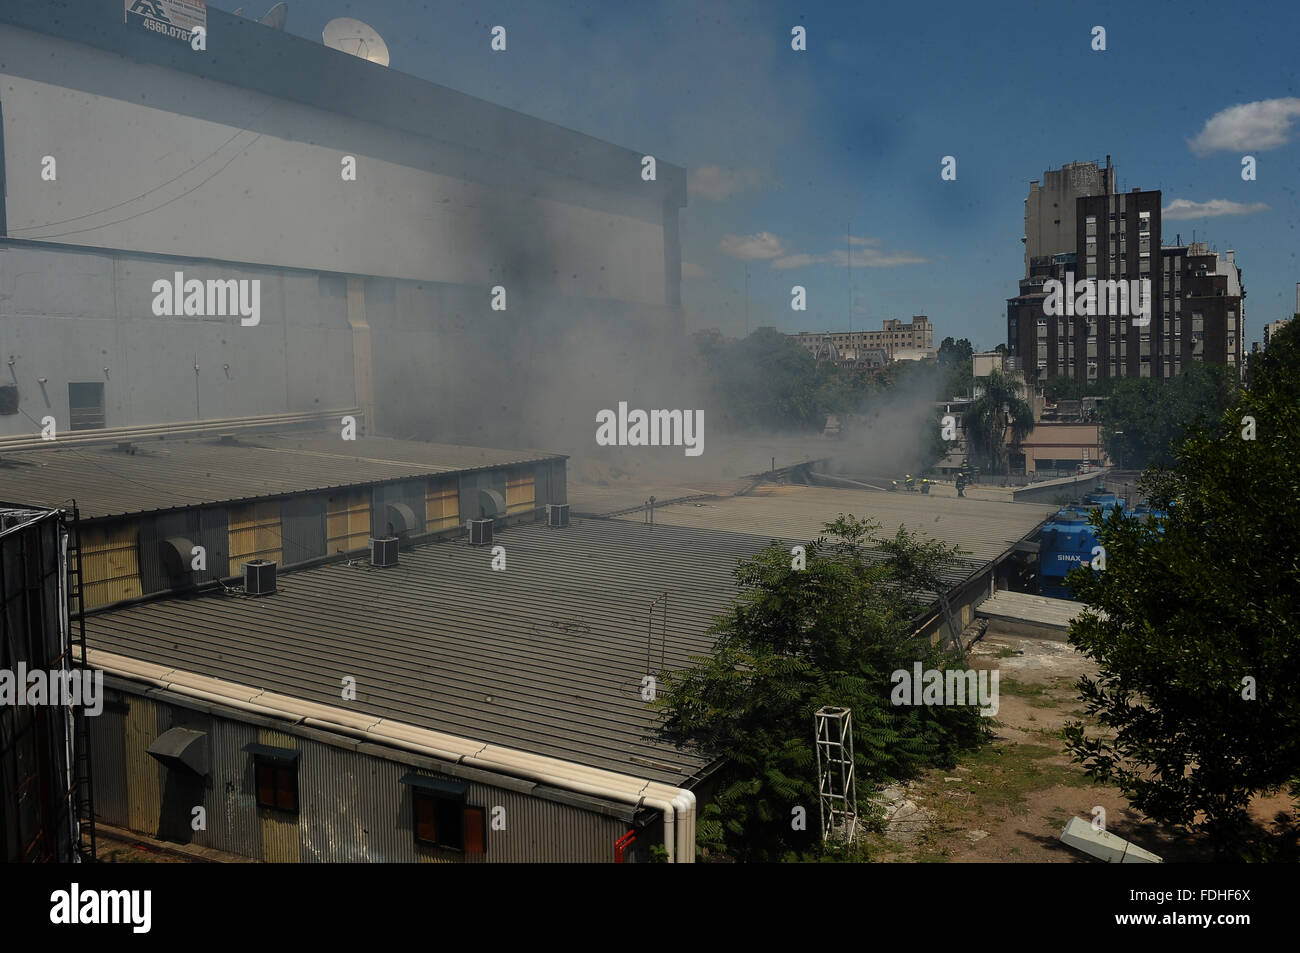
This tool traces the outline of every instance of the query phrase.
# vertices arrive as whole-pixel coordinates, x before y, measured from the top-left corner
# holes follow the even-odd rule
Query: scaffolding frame
[[[854,762],[851,709],[825,705],[815,713],[815,724],[821,833],[823,842],[839,840],[851,844],[856,839],[858,818]]]

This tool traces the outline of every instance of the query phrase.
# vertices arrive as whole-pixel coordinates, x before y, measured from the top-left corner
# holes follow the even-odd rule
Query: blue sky
[[[979,348],[1005,341],[1005,304],[1023,270],[1023,204],[1030,181],[1065,162],[1113,157],[1121,188],[1161,189],[1166,209],[1177,200],[1194,204],[1164,229],[1236,250],[1246,289],[1247,341],[1259,340],[1263,324],[1294,312],[1300,208],[1300,99],[1295,50],[1300,4],[969,2],[912,3],[535,0],[448,3],[411,0],[290,0],[287,30],[318,41],[323,23],[335,16],[360,17],[379,30],[391,47],[392,67],[686,167],[691,172],[692,198],[681,219],[687,325],[744,333],[746,268],[749,275],[749,323],[795,331],[879,327],[881,319],[926,313],[941,336],[970,337]],[[508,52],[492,53],[487,32],[497,23],[507,27]],[[790,310],[790,287],[807,287],[808,312]],[[945,154],[957,158],[957,180],[940,181],[940,161]],[[790,50],[791,28],[806,27],[807,52]],[[1257,159],[1257,181],[1241,180],[1241,157]],[[1092,51],[1092,27],[1106,28],[1106,51]],[[244,13],[260,16],[271,0],[254,0]],[[855,237],[851,260],[845,253],[848,227]]]

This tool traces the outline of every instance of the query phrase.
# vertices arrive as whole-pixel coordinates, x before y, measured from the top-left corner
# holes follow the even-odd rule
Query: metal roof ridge
[[[358,722],[377,717],[354,712],[182,670],[164,667],[100,649],[86,648],[84,663],[126,680],[151,684],[154,688],[272,716],[280,720],[383,742],[394,747],[436,751],[444,760],[506,774],[514,774],[584,793],[591,789],[602,789],[607,794],[637,800],[647,794],[677,794],[685,790],[634,775],[624,774],[543,755],[436,731],[381,717],[360,728]],[[252,699],[261,699],[272,704],[256,704]]]

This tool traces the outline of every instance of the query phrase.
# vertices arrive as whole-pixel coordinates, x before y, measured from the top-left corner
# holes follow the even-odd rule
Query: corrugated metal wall
[[[327,499],[327,547],[330,554],[367,548],[370,534],[371,493],[368,488],[362,487],[357,489],[338,491]]]
[[[281,501],[281,516],[280,521],[282,552],[285,564],[298,563],[326,555],[326,496],[319,494],[314,494],[288,498]]]
[[[431,533],[454,528],[459,525],[459,495],[458,482],[454,479],[449,480],[429,480],[427,484],[426,497],[426,531]]]
[[[82,590],[87,607],[91,608],[142,595],[138,554],[138,524],[132,520],[127,522],[84,526],[82,530],[82,572],[85,582]]]
[[[507,475],[506,486],[507,516],[513,516],[530,512],[535,508],[535,496],[534,467],[512,469]]]
[[[151,700],[137,696],[130,696],[124,726],[124,748],[128,802],[127,822],[130,829],[151,835],[157,835],[160,809],[162,767],[147,751],[147,747],[159,735],[158,712]]]
[[[117,826],[129,827],[129,804],[127,782],[127,764],[125,752],[125,727],[126,705],[114,697],[119,694],[106,690],[103,711],[97,716],[85,718],[92,755],[94,803],[96,818]]]
[[[414,841],[412,791],[399,780],[414,769],[403,763],[129,694],[125,705],[109,705],[92,723],[97,815],[107,822],[157,836],[160,829],[173,835],[169,838],[269,861],[336,862],[607,862],[613,860],[613,844],[628,828],[626,821],[476,781],[470,781],[466,804],[484,808],[487,819],[486,855],[475,856],[419,845]],[[299,813],[296,817],[256,807],[253,756],[242,749],[253,742],[300,750],[298,769]],[[211,774],[195,787],[196,796],[186,799],[188,778],[176,778],[145,750],[159,734],[178,725],[207,731]],[[200,799],[206,811],[207,830],[185,830]],[[503,808],[504,829],[493,829],[494,808]],[[420,774],[448,777],[435,770],[418,770]]]
[[[537,463],[534,468],[535,496],[536,505],[540,506],[550,503],[567,503],[566,474],[565,461],[545,461]]]
[[[280,505],[278,501],[258,501],[229,508],[229,576],[242,575],[242,564],[253,559],[263,559],[279,563],[283,562],[281,546]]]

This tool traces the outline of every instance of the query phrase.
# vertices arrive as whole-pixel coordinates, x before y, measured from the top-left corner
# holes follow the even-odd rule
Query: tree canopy
[[[1264,859],[1294,848],[1294,840],[1261,838],[1246,812],[1252,797],[1284,788],[1300,797],[1300,671],[1300,405],[1300,332],[1291,324],[1270,343],[1267,360],[1255,359],[1250,388],[1211,420],[1194,424],[1172,452],[1172,469],[1152,468],[1141,480],[1155,507],[1169,514],[1158,522],[1112,512],[1105,521],[1095,520],[1107,559],[1104,572],[1074,571],[1069,579],[1078,597],[1090,607],[1071,627],[1071,642],[1099,665],[1099,675],[1079,682],[1088,713],[1099,719],[1101,730],[1093,734],[1079,722],[1068,728],[1069,749],[1097,780],[1118,785],[1141,812],[1161,822],[1208,833],[1217,847]]]
[[[742,591],[734,606],[714,624],[715,650],[690,669],[661,674],[662,689],[656,704],[664,712],[663,737],[726,759],[716,778],[716,795],[701,813],[697,841],[704,848],[744,860],[767,861],[820,854],[813,714],[825,705],[851,707],[860,810],[873,782],[908,777],[924,766],[952,764],[957,750],[982,738],[978,708],[891,704],[891,674],[920,660],[926,668],[941,668],[952,659],[925,639],[911,638],[912,622],[942,585],[938,570],[956,551],[901,530],[892,538],[875,538],[876,525],[843,515],[825,526],[826,535],[806,547],[802,569],[788,548],[775,542],[735,570]],[[807,829],[794,829],[792,811],[804,808]]]
[[[995,369],[981,383],[983,393],[965,410],[963,423],[970,452],[990,473],[1009,473],[1010,457],[1007,439],[1009,432],[1013,446],[1020,443],[1034,427],[1032,408],[1020,395],[1022,384],[1003,372]]]
[[[1165,379],[1144,378],[1116,380],[1100,409],[1103,445],[1111,459],[1122,466],[1140,469],[1148,465],[1169,466],[1174,462],[1178,445],[1188,427],[1198,421],[1218,419],[1239,394],[1235,371],[1227,367],[1194,362],[1174,377]]]

